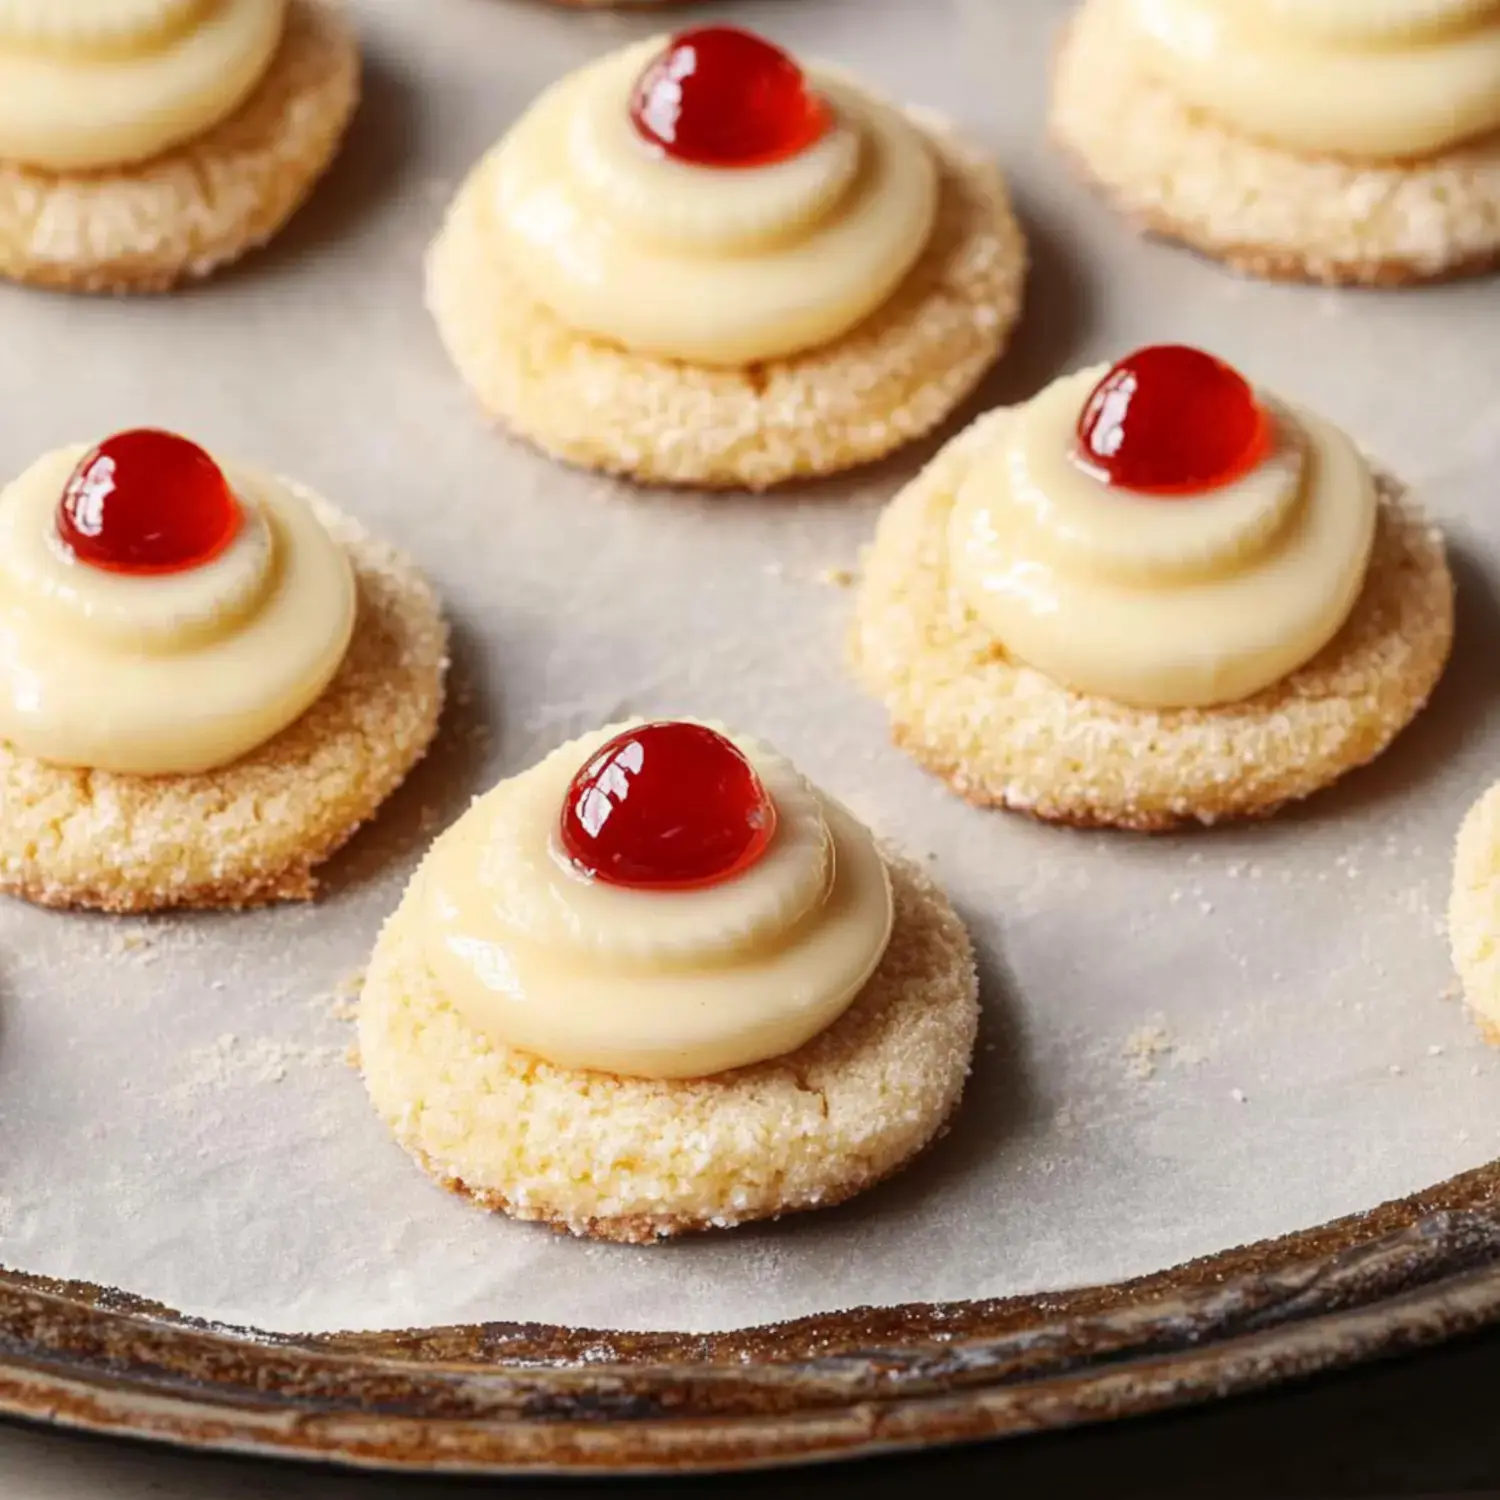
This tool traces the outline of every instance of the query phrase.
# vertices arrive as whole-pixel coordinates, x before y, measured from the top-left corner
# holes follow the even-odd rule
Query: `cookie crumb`
[[[357,1018],[359,998],[364,985],[365,971],[362,967],[341,977],[329,992],[317,997],[317,1003],[325,1005],[335,1020],[350,1022]]]
[[[224,1032],[212,1043],[187,1054],[188,1075],[166,1095],[169,1102],[182,1106],[237,1085],[275,1085],[284,1082],[293,1067],[324,1066],[342,1059],[343,1048],[310,1045],[264,1037],[242,1038],[238,1033]]]
[[[1158,1059],[1172,1054],[1175,1044],[1164,1024],[1152,1023],[1138,1028],[1127,1037],[1122,1048],[1128,1076],[1139,1081],[1145,1081],[1155,1077]]]

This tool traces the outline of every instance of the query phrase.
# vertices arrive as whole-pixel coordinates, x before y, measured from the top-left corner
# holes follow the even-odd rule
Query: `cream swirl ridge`
[[[415,911],[429,963],[449,1001],[485,1036],[563,1067],[660,1078],[707,1076],[793,1051],[838,1019],[869,979],[889,942],[893,908],[885,864],[870,834],[841,806],[812,788],[784,759],[754,741],[732,740],[751,762],[778,806],[778,828],[764,856],[746,871],[717,886],[687,891],[635,891],[594,883],[571,867],[556,845],[554,826],[573,774],[626,726],[616,725],[574,741],[487,794],[438,841],[417,879]]]
[[[661,41],[615,54],[559,82],[538,100],[486,161],[497,243],[537,299],[575,329],[622,343],[633,350],[715,366],[736,366],[795,353],[837,339],[886,301],[926,247],[935,220],[938,190],[937,165],[920,133],[899,110],[826,73],[811,75],[832,116],[826,136],[798,156],[770,165],[729,170],[667,160],[634,134],[628,113],[632,87]]]
[[[862,134],[857,121],[836,111],[822,139],[787,160],[751,168],[715,169],[679,162],[643,142],[626,109],[632,80],[649,58],[653,43],[611,60],[602,77],[580,90],[572,110],[567,142],[569,164],[583,188],[622,229],[646,243],[678,252],[743,252],[782,243],[826,217],[850,189],[862,163]]]
[[[1241,479],[1196,496],[1161,498],[1109,487],[1074,459],[1077,418],[1104,371],[1095,369],[1054,383],[1005,422],[999,446],[977,455],[959,490],[950,522],[949,547],[953,583],[961,599],[1017,659],[1080,692],[1148,708],[1199,707],[1246,698],[1309,661],[1342,626],[1361,590],[1374,535],[1376,491],[1368,466],[1348,438],[1319,417],[1261,397],[1273,419],[1274,441],[1258,465]]]
[[[1436,6],[1419,0],[1257,0],[1234,7],[1211,0],[1108,0],[1126,18],[1139,63],[1190,103],[1247,134],[1297,152],[1375,161],[1427,156],[1500,128],[1500,5],[1493,0],[1453,0]]]
[[[98,56],[129,50],[183,31],[213,0],[67,0],[62,5],[53,0],[0,0],[0,44],[32,48],[55,55]]]
[[[203,772],[242,757],[292,722],[323,692],[342,661],[354,626],[356,597],[350,561],[314,513],[309,496],[286,481],[245,469],[225,470],[243,515],[239,531],[226,550],[205,565],[166,576],[112,574],[78,562],[59,541],[55,519],[59,497],[84,449],[78,446],[46,454],[0,493],[0,735],[24,754],[59,764],[144,776]]]
[[[76,14],[57,0],[0,0],[0,158],[54,171],[78,171],[128,165],[156,155],[203,133],[238,109],[265,74],[281,41],[288,0],[222,0],[192,5],[176,0],[124,7],[112,27],[106,8],[87,4]]]

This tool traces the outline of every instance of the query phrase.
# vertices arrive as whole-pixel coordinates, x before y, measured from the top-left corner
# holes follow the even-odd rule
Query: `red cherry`
[[[571,781],[562,813],[560,833],[564,851],[581,871],[607,884],[644,889],[687,889],[719,883],[743,872],[762,856],[776,828],[776,809],[750,762],[727,738],[701,725],[663,721],[627,731],[608,742]]]
[[[79,561],[107,571],[132,574],[172,573],[204,565],[224,551],[238,533],[242,519],[239,505],[217,463],[197,445],[175,434],[153,429],[134,429],[108,438],[83,457],[67,483],[57,513],[58,535]]]
[[[1084,463],[1114,486],[1157,495],[1189,495],[1221,487],[1243,476],[1264,456],[1269,442],[1269,420],[1248,383],[1234,369],[1210,355],[1185,345],[1165,345],[1143,348],[1117,363],[1095,388],[1085,406],[1077,431]]]
[[[680,161],[710,167],[745,168],[772,164],[800,154],[824,136],[830,122],[827,107],[808,87],[801,69],[785,52],[750,32],[731,26],[710,26],[684,31],[648,67],[636,85],[630,112],[635,127],[646,140]]]

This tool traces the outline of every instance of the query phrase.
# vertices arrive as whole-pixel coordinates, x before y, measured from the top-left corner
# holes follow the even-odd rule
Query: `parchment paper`
[[[1462,811],[1500,769],[1495,560],[1500,554],[1500,354],[1496,282],[1375,296],[1248,285],[1186,254],[1138,242],[1063,172],[1042,141],[1044,74],[1062,4],[1031,0],[749,0],[702,12],[766,25],[802,52],[840,59],[901,96],[951,112],[1009,163],[1037,258],[1027,324],[983,401],[1017,400],[1063,369],[1162,338],[1201,342],[1345,425],[1412,482],[1450,533],[1461,587],[1459,654],[1432,708],[1378,766],[1267,826],[1156,840],[1065,832],[966,808],[887,745],[883,714],[844,679],[840,650],[850,599],[832,575],[853,565],[881,504],[932,450],[920,448],[855,479],[770,499],[647,494],[565,471],[482,427],[420,305],[420,255],[456,179],[548,79],[652,27],[648,19],[559,14],[518,0],[368,0],[369,103],[327,188],[276,248],[199,291],[120,303],[0,293],[0,469],[14,474],[42,448],[146,421],[308,480],[412,550],[440,583],[458,630],[457,700],[434,758],[335,869],[321,905],[249,915],[125,923],[0,907],[0,1261],[24,1269],[116,1285],[205,1317],[291,1331],[531,1318],[596,1326],[713,1329],[864,1303],[1004,1294],[1122,1277],[1373,1205],[1500,1154],[1500,1075],[1456,1000],[1441,926],[1451,840]],[[626,712],[716,715],[773,740],[883,832],[933,860],[983,949],[986,1019],[978,1066],[954,1133],[908,1174],[850,1207],[655,1250],[593,1246],[483,1215],[432,1187],[386,1135],[350,1066],[347,987],[427,839],[476,793],[581,730]]]

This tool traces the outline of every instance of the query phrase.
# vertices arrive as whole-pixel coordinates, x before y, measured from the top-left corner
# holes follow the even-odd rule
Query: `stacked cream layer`
[[[1369,162],[1429,157],[1500,128],[1500,0],[1202,0],[1097,0],[1119,10],[1137,67],[1168,85],[1180,98],[1250,137],[1305,155],[1335,155]]]
[[[793,1052],[830,1026],[852,1004],[878,965],[891,935],[892,899],[885,864],[870,834],[842,807],[813,788],[786,760],[753,741],[737,740],[778,808],[777,830],[764,856],[746,872],[717,886],[687,891],[629,890],[580,875],[561,849],[557,830],[571,779],[605,744],[627,726],[617,725],[568,744],[529,771],[500,784],[436,842],[395,922],[412,925],[439,991],[484,1038],[562,1066],[640,1078],[701,1078]]]
[[[78,561],[57,536],[58,502],[84,447],[48,453],[0,493],[0,737],[24,755],[56,764],[138,775],[192,774],[227,765],[265,742],[300,716],[322,694],[343,661],[355,623],[356,593],[349,559],[299,492],[280,479],[236,467],[225,471],[243,514],[239,533],[226,550],[204,566],[173,574],[131,575],[104,571]]]
[[[1348,438],[1325,420],[1262,397],[1274,421],[1274,440],[1257,466],[1236,482],[1191,496],[1158,497],[1111,486],[1078,461],[1075,432],[1080,414],[1105,371],[1100,367],[1057,381],[1020,410],[1000,441],[976,455],[960,487],[948,527],[953,586],[1008,652],[1068,688],[1118,702],[1153,708],[1198,707],[1244,699],[1310,661],[1337,632],[1360,595],[1374,538],[1377,488],[1368,466]]]
[[[638,135],[629,113],[633,86],[666,40],[658,39],[613,55],[561,81],[541,97],[480,167],[482,187],[495,204],[496,252],[504,256],[537,300],[574,330],[617,342],[630,350],[715,367],[738,367],[828,345],[888,300],[927,246],[937,213],[938,171],[929,146],[905,115],[834,76],[814,71],[809,79],[830,106],[833,124],[819,143],[783,163],[743,169],[706,168],[671,160]]]
[[[140,162],[200,135],[236,111],[263,78],[279,46],[286,21],[287,0],[0,0],[0,159],[51,171],[79,172]]]

